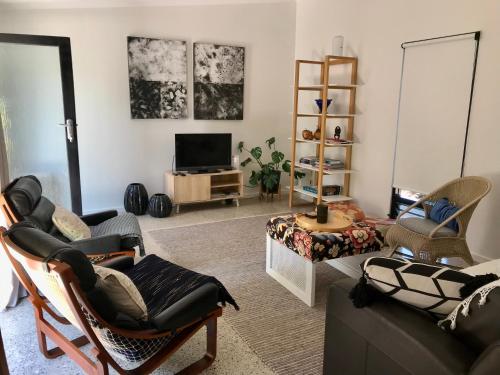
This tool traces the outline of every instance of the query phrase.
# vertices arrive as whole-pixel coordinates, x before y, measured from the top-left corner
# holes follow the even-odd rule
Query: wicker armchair
[[[479,202],[491,189],[491,182],[483,177],[470,176],[456,179],[447,183],[433,192],[425,196],[399,214],[395,224],[388,230],[386,239],[393,254],[399,247],[404,247],[412,252],[415,259],[427,263],[435,263],[438,258],[449,257],[460,257],[468,263],[473,265],[473,260],[466,241],[466,234],[468,225],[474,211]],[[440,224],[429,219],[432,204],[442,198],[447,198],[460,209]],[[410,211],[420,205],[424,208],[425,218],[403,217]],[[455,219],[458,224],[458,233],[445,226]]]
[[[202,358],[180,371],[178,374],[198,374],[211,365],[216,356],[217,318],[222,315],[222,308],[217,304],[218,293],[216,285],[206,284],[191,292],[150,320],[146,326],[134,327],[119,325],[102,317],[95,307],[95,274],[89,261],[82,253],[53,238],[38,229],[30,228],[23,228],[7,231],[0,226],[1,244],[15,272],[29,293],[29,299],[35,310],[36,329],[40,350],[49,360],[65,354],[79,365],[85,374],[108,374],[111,366],[118,374],[148,374],[158,367],[182,346],[188,339],[206,325],[207,331],[207,352]],[[72,340],[67,339],[50,321],[45,318],[46,313],[58,322],[64,324],[71,324],[79,329],[84,335]],[[114,262],[115,269],[126,268],[123,264],[134,263],[131,257],[120,257],[126,262],[120,262],[119,256],[107,261]],[[125,368],[114,359],[120,358],[129,364],[137,364],[133,369]],[[91,354],[87,355],[78,348],[90,343],[92,347]],[[56,348],[48,349],[47,338],[56,344]],[[34,255],[34,253],[50,253],[49,256]],[[109,310],[112,306],[104,303],[104,308]]]

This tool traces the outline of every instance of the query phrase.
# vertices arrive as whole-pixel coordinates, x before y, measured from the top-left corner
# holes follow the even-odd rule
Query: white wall
[[[360,171],[352,177],[352,194],[367,212],[378,215],[385,215],[389,209],[398,97],[402,51],[399,45],[405,41],[450,34],[482,30],[469,134],[469,139],[465,173],[469,175],[479,175],[489,177],[493,182],[494,188],[487,198],[481,203],[472,220],[468,233],[472,251],[486,257],[496,258],[500,256],[500,232],[497,228],[500,218],[500,150],[498,146],[500,139],[500,103],[498,67],[500,63],[500,2],[493,0],[474,1],[460,0],[421,1],[369,0],[297,0],[296,58],[320,58],[331,51],[333,35],[345,35],[344,54],[359,56],[359,81],[364,85],[358,90],[357,111],[362,114],[355,123],[355,133],[361,143],[354,148],[353,157],[354,168]],[[433,134],[423,134],[415,141],[425,142],[425,137]]]
[[[240,139],[252,146],[272,136],[279,137],[279,147],[289,155],[289,114],[291,106],[295,27],[295,4],[291,3],[227,5],[61,10],[0,10],[0,32],[67,36],[71,38],[78,128],[83,202],[84,212],[122,206],[124,188],[131,182],[143,182],[150,194],[163,191],[163,172],[170,169],[174,152],[174,133],[179,132],[232,132],[234,147]],[[130,115],[127,58],[127,35],[187,40],[188,44],[188,62],[189,118],[185,120],[131,120]],[[205,121],[193,119],[192,82],[192,43],[198,41],[222,43],[246,47],[244,121]]]

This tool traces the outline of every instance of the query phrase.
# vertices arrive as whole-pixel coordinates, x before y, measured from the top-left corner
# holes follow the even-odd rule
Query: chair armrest
[[[122,250],[120,246],[121,242],[121,236],[117,234],[101,236],[82,240],[74,241],[70,243],[74,248],[79,250],[88,255],[111,254],[109,253],[117,252]]]
[[[473,364],[469,372],[469,375],[488,375],[495,374],[499,371],[500,367],[500,341],[497,341],[484,350],[483,352]]]
[[[396,222],[398,222],[403,215],[404,215],[413,209],[422,204],[432,196],[432,193],[421,198],[411,205],[401,212],[400,213],[397,217]]]
[[[98,263],[97,264],[97,265],[113,269],[119,271],[124,271],[134,266],[134,258],[130,256],[114,256],[114,257],[106,259]]]
[[[172,305],[150,320],[154,327],[160,331],[175,330],[194,322],[206,316],[218,307],[218,288],[214,283],[209,283],[198,288]]]
[[[104,211],[96,213],[84,215],[80,216],[81,220],[85,222],[88,226],[94,226],[99,224],[105,221],[118,215],[118,214],[116,210],[106,210],[108,211]]]

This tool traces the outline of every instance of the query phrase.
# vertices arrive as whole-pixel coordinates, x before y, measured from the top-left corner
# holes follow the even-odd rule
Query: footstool
[[[295,215],[271,217],[266,226],[266,272],[272,277],[309,306],[314,306],[315,300],[315,290],[316,264],[323,261],[379,251],[383,246],[383,236],[375,227],[363,221],[355,223],[349,228],[339,233],[317,232],[303,229],[295,223]]]

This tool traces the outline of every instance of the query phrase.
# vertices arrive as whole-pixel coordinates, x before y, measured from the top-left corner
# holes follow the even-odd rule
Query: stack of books
[[[338,185],[323,185],[322,192],[322,196],[327,196],[340,195],[342,190],[342,186]],[[312,193],[317,194],[317,186],[308,185],[303,187],[304,190]]]
[[[340,160],[336,159],[326,158],[324,159],[323,168],[325,170],[330,170],[343,169],[344,167],[344,162]],[[307,156],[300,158],[299,162],[303,164],[305,164],[310,165],[314,167],[319,168],[319,160],[320,159],[315,156]]]

